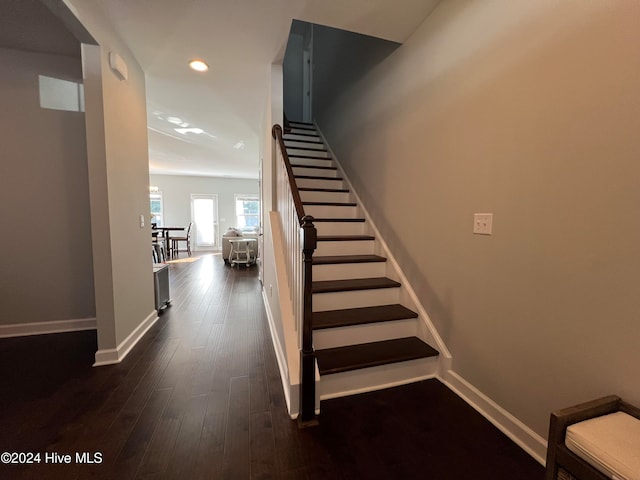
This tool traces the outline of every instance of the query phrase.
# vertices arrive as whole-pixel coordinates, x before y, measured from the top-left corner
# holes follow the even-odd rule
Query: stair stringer
[[[323,140],[330,158],[332,158],[335,165],[338,169],[343,180],[345,187],[349,189],[351,198],[358,204],[358,208],[365,220],[366,233],[376,237],[374,251],[377,254],[387,258],[387,276],[401,283],[399,295],[400,303],[418,313],[417,326],[417,336],[426,343],[431,345],[439,351],[439,355],[436,360],[437,364],[435,368],[436,375],[440,378],[444,378],[447,373],[452,367],[452,356],[434,325],[425,309],[381,234],[365,205],[362,201],[336,155],[318,125],[315,124],[316,131]]]

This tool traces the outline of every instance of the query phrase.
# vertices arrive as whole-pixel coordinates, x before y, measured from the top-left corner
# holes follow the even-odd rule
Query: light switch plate
[[[493,213],[475,213],[474,217],[473,234],[492,235],[492,229]]]
[[[140,224],[140,228],[144,228],[145,224],[144,214],[140,214],[139,218]]]

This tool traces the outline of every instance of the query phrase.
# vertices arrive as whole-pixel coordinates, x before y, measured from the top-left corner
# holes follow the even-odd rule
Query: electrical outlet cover
[[[475,213],[474,217],[473,234],[492,235],[492,227],[493,213]]]

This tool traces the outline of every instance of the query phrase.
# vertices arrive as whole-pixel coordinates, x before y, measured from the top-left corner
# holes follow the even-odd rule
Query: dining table
[[[165,252],[168,257],[172,257],[172,253],[169,233],[172,231],[184,231],[186,227],[172,227],[156,226],[152,231],[152,236],[155,232],[156,235],[162,235],[165,246]]]

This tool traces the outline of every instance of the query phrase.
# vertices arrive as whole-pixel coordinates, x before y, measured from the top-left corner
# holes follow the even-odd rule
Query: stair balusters
[[[300,401],[298,422],[301,427],[317,424],[315,409],[315,384],[316,356],[313,348],[312,329],[312,258],[317,242],[317,231],[313,223],[313,217],[305,215],[303,206],[283,139],[282,127],[274,125],[272,133],[277,145],[276,187],[277,191],[277,208],[281,218],[286,249],[287,274],[296,327],[299,333],[298,340],[300,351]]]

